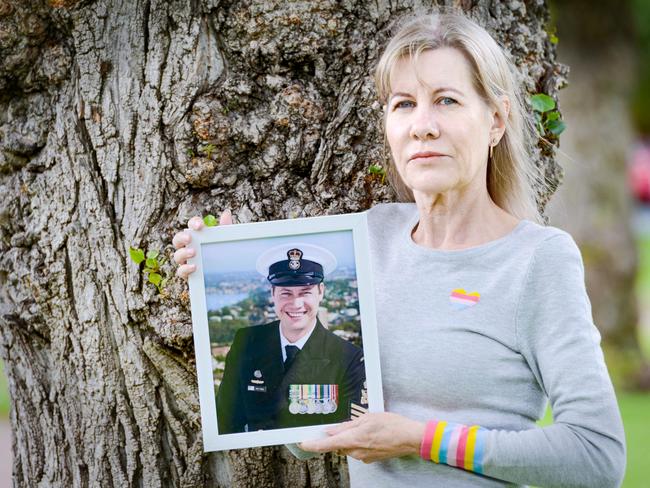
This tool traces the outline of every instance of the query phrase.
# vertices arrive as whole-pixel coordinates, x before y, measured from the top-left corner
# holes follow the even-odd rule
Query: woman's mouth
[[[445,155],[437,152],[429,151],[424,151],[426,152],[421,152],[413,154],[409,159],[409,162],[427,162],[436,161],[438,158],[446,156]]]

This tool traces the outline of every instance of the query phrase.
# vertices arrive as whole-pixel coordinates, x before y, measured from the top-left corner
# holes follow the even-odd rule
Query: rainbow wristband
[[[478,426],[469,426],[448,422],[436,420],[427,422],[420,448],[420,455],[423,459],[460,468],[477,473],[483,473],[483,460],[485,449],[485,443],[487,435],[487,430]]]

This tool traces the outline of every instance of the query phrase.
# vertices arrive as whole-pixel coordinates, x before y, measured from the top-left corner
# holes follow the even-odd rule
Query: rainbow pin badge
[[[454,289],[450,295],[450,302],[453,307],[458,310],[466,309],[475,305],[479,302],[480,298],[480,294],[477,292],[466,293],[465,289]]]

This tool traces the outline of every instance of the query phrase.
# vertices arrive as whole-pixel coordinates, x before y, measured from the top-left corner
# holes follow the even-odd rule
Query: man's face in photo
[[[322,283],[317,285],[297,286],[275,286],[272,291],[272,297],[276,314],[281,323],[283,330],[291,333],[306,332],[316,318],[319,306],[324,294],[324,286]]]

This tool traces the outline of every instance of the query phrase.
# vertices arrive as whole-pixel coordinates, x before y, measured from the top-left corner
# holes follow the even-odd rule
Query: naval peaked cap
[[[337,260],[331,252],[323,247],[311,244],[297,242],[278,246],[269,249],[259,256],[256,265],[257,271],[268,279],[271,284],[277,286],[304,286],[322,283],[325,275],[330,273],[336,268]]]

